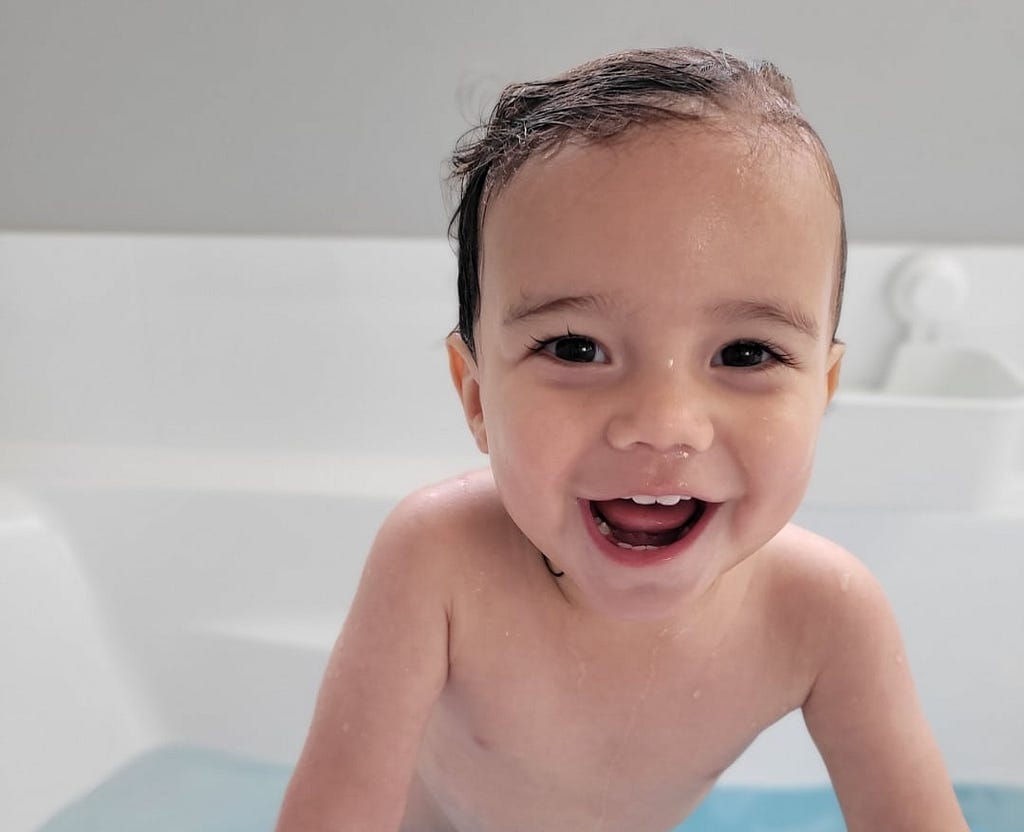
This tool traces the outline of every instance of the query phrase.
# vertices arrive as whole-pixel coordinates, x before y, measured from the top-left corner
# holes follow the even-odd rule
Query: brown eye
[[[535,340],[534,352],[543,352],[560,361],[571,363],[605,363],[608,359],[603,349],[593,339],[586,337],[569,334],[564,336],[543,340]]]
[[[749,367],[758,366],[774,357],[765,345],[755,342],[740,341],[729,345],[720,350],[721,364],[725,366],[738,367]]]
[[[577,363],[590,363],[594,362],[599,352],[597,345],[590,339],[575,336],[559,338],[552,345],[552,353],[561,360]]]

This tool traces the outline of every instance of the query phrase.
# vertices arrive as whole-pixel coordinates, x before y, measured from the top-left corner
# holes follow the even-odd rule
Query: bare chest
[[[485,627],[464,642],[454,658],[450,678],[426,733],[420,771],[453,819],[462,819],[455,829],[564,828],[667,829],[693,808],[718,777],[765,727],[796,706],[798,687],[785,671],[782,651],[743,622],[723,637],[688,639],[670,636],[645,643],[612,643],[576,638],[571,630],[519,624],[488,631]],[[488,827],[474,825],[476,817],[503,818],[508,824]],[[614,819],[607,827],[593,826],[597,818]]]
[[[766,660],[722,646],[706,651],[673,650],[673,644],[656,644],[629,654],[592,656],[564,644],[561,648],[515,645],[480,662],[479,667],[454,672],[442,706],[461,724],[467,740],[483,752],[510,758],[548,761],[553,771],[586,772],[586,778],[621,767],[641,779],[670,779],[717,774],[771,720],[778,717],[789,693]]]

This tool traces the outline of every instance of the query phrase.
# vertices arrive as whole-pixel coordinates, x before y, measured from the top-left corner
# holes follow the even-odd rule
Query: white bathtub
[[[417,485],[485,461],[472,450],[447,378],[442,339],[455,320],[453,262],[444,241],[213,239],[0,235],[0,538],[0,738],[0,829],[28,831],[142,750],[179,741],[289,764],[303,739],[326,654],[342,621],[373,533],[390,505]],[[813,494],[797,519],[858,552],[885,585],[902,625],[921,696],[956,781],[1024,785],[1024,603],[1024,466],[1018,466],[999,498],[981,510],[955,511],[839,505]],[[823,782],[827,776],[796,715],[767,731],[725,777],[734,783],[787,784]],[[868,319],[879,266],[900,255],[900,250],[854,248],[849,285],[852,328]],[[891,333],[871,331],[871,347],[854,360],[848,378],[856,384],[877,370],[867,358]],[[985,331],[1016,349],[1019,330],[1002,323],[995,302]]]

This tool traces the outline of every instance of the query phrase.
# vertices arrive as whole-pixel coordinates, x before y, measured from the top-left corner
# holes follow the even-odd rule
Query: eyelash
[[[767,369],[774,364],[778,364],[792,368],[800,367],[800,362],[793,356],[774,344],[764,340],[739,340],[727,344],[722,350],[732,346],[747,345],[762,349],[769,357],[767,361],[748,367],[739,367],[739,369],[758,370]]]
[[[531,353],[541,353],[549,346],[563,340],[570,339],[587,342],[593,345],[598,350],[604,351],[597,341],[586,336],[578,335],[567,329],[565,334],[542,339],[532,337],[532,344],[528,348]],[[596,363],[594,362],[574,362],[563,359],[559,359],[556,355],[552,355],[552,359],[566,363],[575,363],[579,364]]]
[[[751,371],[762,371],[776,364],[794,368],[800,366],[799,361],[794,357],[781,348],[770,342],[762,340],[737,340],[725,345],[719,352],[733,346],[748,345],[763,350],[768,356],[768,360],[755,365],[734,367],[738,369],[745,369]],[[532,353],[541,353],[549,346],[564,339],[573,339],[590,342],[598,349],[603,350],[595,340],[572,332],[567,330],[566,334],[545,338],[532,337],[532,343],[527,349]],[[553,359],[567,363],[578,363],[583,364],[595,362],[573,362],[551,355]]]

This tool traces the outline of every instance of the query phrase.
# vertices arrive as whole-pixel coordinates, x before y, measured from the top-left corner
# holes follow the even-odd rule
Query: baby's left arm
[[[802,709],[806,724],[826,764],[850,832],[969,832],[937,745],[919,705],[896,621],[880,586],[863,566],[851,558],[829,627],[827,656]]]

